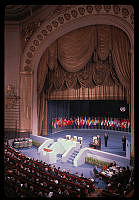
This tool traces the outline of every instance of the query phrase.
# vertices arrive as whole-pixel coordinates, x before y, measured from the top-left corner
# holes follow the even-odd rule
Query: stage
[[[73,130],[66,130],[52,134],[48,134],[46,138],[50,138],[56,142],[58,138],[65,138],[67,134],[68,135],[71,135],[72,138],[74,136],[81,137],[79,136],[83,137],[82,148],[90,147],[89,146],[89,144],[92,139],[93,136],[100,135],[101,139],[101,151],[107,152],[121,156],[126,156],[125,152],[123,152],[122,145],[122,137],[124,134],[129,141],[129,142],[131,141],[130,134],[131,133],[126,132],[107,130],[109,137],[108,141],[108,145],[109,146],[105,147],[104,140],[104,132],[105,134],[106,130],[100,130],[96,129],[90,130],[86,129],[82,130],[75,130],[71,129]],[[87,164],[83,164],[78,167],[75,167],[71,161],[69,160],[66,162],[61,162],[62,160],[62,154],[57,154],[57,161],[55,164],[56,168],[60,167],[62,171],[62,169],[70,170],[72,174],[78,172],[79,174],[83,173],[86,178],[90,177],[93,178],[93,170],[94,166]],[[34,158],[40,160],[40,156],[38,152],[38,148],[34,146],[31,148],[25,148],[20,150],[22,153],[32,158]],[[103,186],[105,189],[105,185],[103,182],[101,186]],[[100,182],[102,181],[99,181],[100,185],[101,184]],[[42,139],[46,139],[44,138],[42,137]]]
[[[65,130],[53,133],[48,133],[47,138],[51,138],[55,141],[60,137],[65,138],[65,136],[69,134],[72,137],[76,135],[78,137],[83,137],[82,148],[89,147],[90,142],[92,142],[92,137],[95,136],[100,135],[101,141],[101,151],[107,152],[115,154],[122,156],[124,156],[126,155],[122,148],[122,137],[124,134],[130,143],[131,141],[131,133],[127,132],[117,131],[112,130],[94,129],[67,129]],[[107,147],[105,147],[104,136],[105,132],[107,132],[109,137],[108,139],[108,143]]]

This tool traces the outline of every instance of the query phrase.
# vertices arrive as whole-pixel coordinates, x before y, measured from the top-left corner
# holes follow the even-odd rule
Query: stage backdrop
[[[52,118],[56,118],[60,117],[65,118],[63,117],[69,118],[70,116],[70,101],[66,100],[61,100],[63,101],[57,100],[48,100],[47,107],[47,131],[50,132],[51,132],[52,126],[51,127],[52,123]]]
[[[71,101],[70,102],[70,116],[84,116],[84,115],[92,117],[92,116],[99,117],[109,117],[124,118],[128,118],[129,112],[128,104],[124,101],[116,100],[117,101],[111,100],[97,100],[93,101],[89,100],[84,100],[80,101],[75,100]],[[120,109],[121,107],[125,107],[125,112],[121,112]]]

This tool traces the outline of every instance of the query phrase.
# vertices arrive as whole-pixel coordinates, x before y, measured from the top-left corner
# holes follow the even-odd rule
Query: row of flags
[[[90,127],[90,128],[94,126],[100,126],[115,127],[128,128],[129,130],[130,126],[130,121],[127,119],[123,119],[121,120],[117,118],[107,117],[108,118],[104,117],[106,118],[96,117],[88,118],[85,116],[86,117],[81,116],[83,117],[77,117],[73,119],[73,118],[68,119],[66,118],[61,118],[63,117],[52,119],[52,128],[64,127],[69,126],[75,126],[77,127],[82,126],[80,127],[86,126]]]

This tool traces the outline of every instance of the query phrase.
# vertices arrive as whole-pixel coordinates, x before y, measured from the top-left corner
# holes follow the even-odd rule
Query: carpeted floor
[[[60,137],[65,138],[65,135],[70,134],[72,138],[74,136],[81,137],[79,136],[83,137],[83,143],[82,148],[87,147],[88,147],[90,142],[92,142],[92,137],[98,135],[100,135],[101,139],[101,150],[123,156],[125,156],[125,152],[123,152],[122,147],[122,136],[125,135],[129,142],[131,141],[130,134],[132,133],[109,130],[105,130],[92,129],[94,130],[87,129],[81,130],[83,129],[71,130],[65,130],[60,132],[54,133],[49,133],[47,136],[47,138],[53,138],[55,142]],[[94,166],[88,164],[84,164],[78,167],[72,166],[74,165],[68,162],[64,163],[61,162],[61,156],[63,155],[58,155],[58,160],[55,164],[57,168],[60,167],[62,171],[62,169],[70,170],[71,173],[76,173],[77,171],[80,176],[82,172],[84,176],[84,177],[88,178],[89,177],[94,179],[93,170]],[[20,150],[21,152],[29,157],[34,158],[40,160],[38,152],[38,148],[33,146],[32,148],[25,148]],[[96,182],[98,183],[95,183],[96,187],[105,189],[106,185],[102,180],[96,179]],[[109,138],[108,141],[108,145],[109,146],[105,147],[104,142],[104,133],[107,131],[108,133]],[[102,169],[98,168],[98,172],[99,171]]]

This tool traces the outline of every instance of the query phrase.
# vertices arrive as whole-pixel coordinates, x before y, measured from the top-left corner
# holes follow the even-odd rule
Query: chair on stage
[[[66,135],[66,139],[69,140],[71,139],[71,135]]]
[[[72,140],[75,141],[77,141],[77,136],[73,136]]]

